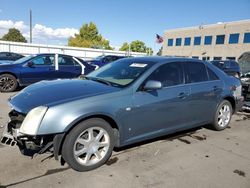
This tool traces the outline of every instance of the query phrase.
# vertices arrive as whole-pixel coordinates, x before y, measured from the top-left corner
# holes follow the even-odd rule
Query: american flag
[[[156,43],[162,43],[163,41],[163,37],[157,34],[156,35]]]

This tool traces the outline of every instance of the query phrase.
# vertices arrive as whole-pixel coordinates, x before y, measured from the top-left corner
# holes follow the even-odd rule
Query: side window
[[[45,55],[47,56],[42,56],[36,57],[36,58],[32,60],[33,64],[38,66],[49,65],[54,65],[54,56],[52,55]]]
[[[173,86],[176,85],[183,84],[183,77],[182,64],[179,62],[175,62],[171,63],[168,63],[163,65],[158,68],[149,76],[147,80],[152,80],[159,81],[161,82],[163,87]]]
[[[207,68],[209,79],[210,80],[219,80],[218,76],[208,67]]]
[[[59,56],[58,59],[58,64],[62,66],[74,66],[75,65],[74,61],[71,57],[63,56]]]
[[[75,67],[76,66],[81,66],[78,62],[73,59]],[[79,61],[81,62],[80,59]]]
[[[205,65],[203,63],[199,62],[186,62],[186,71],[187,83],[194,83],[199,82],[208,81],[208,77]]]

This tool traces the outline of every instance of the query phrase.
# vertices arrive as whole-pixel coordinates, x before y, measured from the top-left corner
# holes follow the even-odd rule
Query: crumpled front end
[[[26,115],[18,112],[14,110],[12,110],[9,114],[10,121],[9,122],[6,126],[0,141],[2,144],[10,146],[18,146],[22,154],[28,156],[32,156],[32,157],[36,154],[42,154],[48,152],[54,154],[55,158],[58,159],[60,144],[64,135],[65,134],[49,135],[37,135],[35,136],[27,135],[20,133],[20,128],[24,120]]]

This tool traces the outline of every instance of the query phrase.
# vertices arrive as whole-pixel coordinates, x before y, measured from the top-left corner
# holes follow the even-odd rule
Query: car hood
[[[65,80],[43,81],[39,82],[35,84],[29,86],[14,96],[10,98],[9,102],[12,107],[19,112],[26,114],[32,109],[39,106],[48,106],[48,107],[71,101],[103,94],[114,92],[120,90],[120,88],[117,88],[100,83],[94,81],[88,80],[73,79],[71,80]]]
[[[6,64],[5,65],[7,64],[8,65],[13,63],[15,61],[7,60],[0,60],[0,65]]]
[[[1,61],[0,64],[0,69],[3,69],[15,66],[18,64],[14,64],[12,60],[12,62],[10,61]]]

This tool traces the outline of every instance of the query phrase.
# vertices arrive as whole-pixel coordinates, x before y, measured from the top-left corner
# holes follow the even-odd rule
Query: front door
[[[172,63],[167,63],[159,67],[146,79],[141,88],[142,88],[146,81],[151,80],[160,81],[162,84],[162,89],[150,91],[143,91],[143,89],[138,89],[138,91],[134,93],[133,98],[133,107],[131,110],[132,116],[128,123],[129,127],[126,142],[131,142],[138,141],[154,137],[164,133],[179,129],[185,125],[186,125],[186,120],[188,117],[188,103],[190,91],[189,87],[184,84],[182,63],[176,62]]]
[[[30,61],[23,65],[22,69],[20,75],[21,73],[22,84],[23,82],[26,86],[27,85],[43,80],[49,80],[56,79],[55,68],[55,55],[51,54],[47,54],[45,55],[39,55]]]

